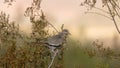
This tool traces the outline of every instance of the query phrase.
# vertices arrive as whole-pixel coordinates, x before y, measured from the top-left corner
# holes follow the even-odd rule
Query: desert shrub
[[[5,68],[47,68],[49,64],[51,61],[51,54],[49,48],[45,46],[45,44],[39,42],[44,39],[45,39],[51,35],[48,32],[47,26],[50,24],[45,17],[45,16],[40,7],[41,0],[33,0],[31,7],[28,7],[25,12],[25,16],[30,18],[30,22],[32,23],[32,31],[30,35],[31,36],[29,36],[25,34],[21,31],[19,29],[19,24],[17,24],[14,22],[10,22],[9,19],[10,16],[6,14],[3,12],[0,13],[0,67]],[[56,58],[56,60],[53,66],[51,67],[56,68],[63,68],[63,57],[62,50],[60,54],[59,54],[61,57]],[[6,1],[6,2],[10,2],[9,1]],[[13,2],[14,1],[10,1],[11,2]],[[35,14],[38,13],[38,15]]]

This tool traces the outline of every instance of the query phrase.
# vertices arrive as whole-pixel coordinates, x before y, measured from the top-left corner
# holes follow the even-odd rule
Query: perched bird
[[[56,49],[63,46],[61,45],[64,44],[66,41],[67,36],[70,34],[68,30],[66,29],[64,29],[56,35],[46,38],[48,39],[44,42],[46,45],[47,46],[53,51],[51,52],[55,52],[55,48]]]

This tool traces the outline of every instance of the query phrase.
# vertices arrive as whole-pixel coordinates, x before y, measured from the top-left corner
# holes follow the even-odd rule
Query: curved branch
[[[103,14],[95,12],[87,12],[85,13],[90,13],[100,15],[105,17],[111,20],[113,20],[111,18]]]
[[[112,14],[109,4],[107,2],[107,6],[109,11],[114,23],[117,30],[120,35],[120,31],[117,24],[115,19],[113,15]]]
[[[60,33],[59,32],[52,24],[47,21],[48,24],[53,27],[56,31],[56,32]]]
[[[100,8],[93,6],[91,7],[98,10],[99,10],[105,13],[109,14],[110,13]],[[87,4],[86,5],[90,6],[92,5]],[[83,6],[87,7],[85,5]]]
[[[118,12],[117,9],[118,6],[118,8],[118,10],[120,9],[120,7],[112,0],[110,0],[110,4],[112,5],[112,8],[115,4],[117,6],[117,7],[115,7],[114,9],[116,14],[120,19],[120,16],[119,11]],[[113,2],[112,3],[112,1],[113,1]]]

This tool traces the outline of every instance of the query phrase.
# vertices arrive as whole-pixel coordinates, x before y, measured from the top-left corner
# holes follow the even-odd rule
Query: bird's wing
[[[57,35],[51,37],[49,37],[47,41],[48,44],[52,46],[58,46],[62,44],[63,43],[63,39]]]

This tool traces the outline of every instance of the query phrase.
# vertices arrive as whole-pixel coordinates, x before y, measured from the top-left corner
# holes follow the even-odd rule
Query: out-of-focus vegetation
[[[120,5],[119,5],[119,0],[84,0],[84,2],[83,3],[81,3],[81,6],[83,6],[87,8],[87,12],[86,13],[93,13],[94,14],[100,15],[109,19],[112,20],[119,34],[120,34],[120,30],[119,30],[118,24],[120,22]],[[91,11],[92,9],[96,9],[102,12]],[[98,7],[98,4],[100,4],[100,6]],[[103,13],[100,13],[103,12]]]
[[[43,19],[35,21],[34,21],[33,17],[31,20],[33,24],[33,30],[31,34],[31,36],[27,36],[21,33],[19,29],[19,24],[17,27],[16,24],[13,22],[9,22],[9,15],[8,17],[5,13],[1,12],[0,17],[0,43],[1,41],[0,45],[1,47],[0,51],[1,49],[0,58],[0,63],[1,67],[6,68],[20,68],[18,67],[23,68],[28,68],[32,67],[37,68],[39,67],[43,68],[47,68],[44,66],[48,65],[49,60],[50,58],[48,57],[50,57],[48,49],[42,44],[38,43],[38,38],[41,39],[45,38],[47,35],[47,31],[44,30],[47,25],[46,22],[40,21],[45,19]]]
[[[64,62],[65,68],[119,68],[120,66],[120,61],[119,63],[120,58],[119,47],[116,51],[116,48],[105,47],[104,43],[98,40],[92,42],[90,41],[86,41],[84,45],[78,43],[80,42],[77,41],[69,40],[69,42],[66,46],[67,49],[65,51],[64,58]]]
[[[103,47],[105,46],[103,42],[101,42],[98,40],[93,42],[92,46],[93,45],[92,47],[91,45],[92,49],[90,48],[86,48],[86,53],[91,57],[96,57],[101,59],[102,61],[103,62],[96,67],[99,68],[118,68],[120,67],[119,64],[120,66],[119,58],[120,60],[119,56],[120,58],[119,47],[118,45],[120,44],[117,44],[118,39],[119,38],[115,37],[112,42],[113,42],[113,46],[114,46],[113,48],[107,47]],[[87,8],[87,12],[85,13],[91,13],[95,14],[100,15],[109,19],[112,21],[113,21],[114,24],[119,34],[120,34],[120,30],[119,29],[118,24],[120,20],[120,14],[119,10],[120,10],[119,0],[84,0],[83,4],[82,2],[81,5],[82,6],[83,6]],[[92,10],[94,9],[98,10],[96,11]],[[98,5],[99,2],[99,7]],[[106,63],[108,64],[105,64]]]
[[[41,0],[33,0],[33,2],[31,6],[27,8],[25,12],[25,16],[30,18],[30,22],[32,23],[32,33],[28,36],[20,31],[19,28],[19,24],[17,24],[14,22],[10,22],[9,19],[9,15],[8,15],[3,12],[0,13],[0,67],[5,68],[47,68],[49,64],[51,61],[51,57],[50,50],[42,43],[39,42],[44,39],[45,39],[49,36],[48,31],[46,27],[47,27],[49,22],[46,19],[44,14],[40,8],[40,6]],[[60,51],[60,55],[55,59],[57,60],[52,67],[53,68],[63,68],[63,53],[64,52]],[[8,1],[4,0],[7,2],[10,2]],[[9,1],[12,2],[11,0]]]
[[[0,68],[47,68],[49,64],[51,61],[51,55],[50,50],[46,47],[45,47],[43,43],[40,43],[41,40],[46,39],[49,35],[50,37],[49,31],[46,27],[50,24],[45,17],[44,13],[40,10],[40,5],[41,1],[39,0],[33,0],[32,6],[27,8],[26,13],[25,11],[25,16],[29,17],[32,24],[32,32],[29,36],[23,33],[19,29],[19,24],[17,24],[14,22],[10,22],[9,19],[10,16],[6,14],[3,12],[0,13]],[[120,66],[120,57],[119,48],[117,47],[112,48],[108,47],[103,47],[105,46],[104,43],[98,40],[92,42],[92,40],[88,41],[85,41],[83,45],[82,42],[77,41],[73,39],[68,39],[67,43],[66,43],[64,48],[61,48],[61,49],[60,53],[58,53],[53,65],[52,64],[52,68],[119,68]],[[116,41],[113,41],[114,44],[112,45],[119,45],[115,43],[117,42]],[[11,0],[12,3],[13,0]],[[117,38],[113,39],[116,40],[116,39]],[[40,13],[41,15],[38,14]],[[39,15],[36,15],[37,14]]]

